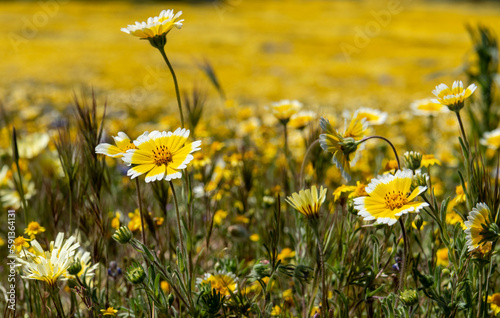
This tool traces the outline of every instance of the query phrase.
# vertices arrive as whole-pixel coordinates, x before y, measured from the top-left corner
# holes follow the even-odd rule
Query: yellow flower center
[[[400,208],[405,205],[408,201],[406,195],[400,191],[394,192],[396,191],[392,191],[392,192],[386,194],[384,198],[385,198],[385,201],[386,205],[390,210],[394,210]]]
[[[500,306],[500,293],[496,293],[491,296],[490,297],[489,302],[494,304],[498,306]]]
[[[172,157],[172,153],[169,151],[168,147],[167,147],[163,145],[156,147],[156,150],[152,150],[153,154],[153,159],[155,162],[157,166],[163,165],[167,165],[173,161]]]
[[[40,225],[38,223],[34,222],[35,223],[31,223],[28,225],[28,229],[31,231],[38,231],[40,229]]]
[[[131,149],[137,149],[134,143],[132,142],[131,142],[125,147],[125,151]]]

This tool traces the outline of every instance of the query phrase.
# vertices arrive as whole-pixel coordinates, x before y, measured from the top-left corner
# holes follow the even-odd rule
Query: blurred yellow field
[[[211,62],[220,78],[229,98],[257,104],[285,98],[295,98],[309,104],[337,108],[371,106],[385,108],[406,107],[413,99],[427,97],[436,80],[446,81],[459,75],[470,55],[471,42],[464,25],[480,23],[500,32],[500,3],[470,3],[405,1],[254,1],[233,0],[225,2],[194,5],[172,2],[173,9],[184,11],[185,23],[181,31],[171,36],[166,48],[182,83],[203,82],[204,78],[195,65],[205,59]],[[136,20],[143,20],[161,10],[165,5],[160,3],[142,4],[115,2],[56,2],[46,0],[40,4],[25,2],[1,3],[0,23],[5,35],[0,41],[2,85],[6,91],[30,83],[39,83],[42,90],[48,83],[69,91],[81,85],[91,86],[115,96],[112,91],[119,91],[123,100],[110,99],[111,103],[129,103],[139,107],[160,101],[143,96],[161,94],[162,103],[173,96],[167,89],[169,78],[160,58],[146,43],[128,37],[119,29]]]

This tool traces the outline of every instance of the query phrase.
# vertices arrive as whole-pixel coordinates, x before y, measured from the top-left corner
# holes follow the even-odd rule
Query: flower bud
[[[82,269],[82,265],[80,260],[79,259],[75,259],[73,263],[68,267],[67,272],[71,275],[78,275]]]
[[[254,274],[254,276],[260,279],[270,276],[270,268],[269,264],[259,263],[254,265],[252,270]]]
[[[416,291],[411,289],[407,289],[401,293],[399,297],[402,303],[407,306],[413,306],[417,304],[419,299],[418,300],[418,295]]]
[[[422,154],[418,152],[415,151],[405,152],[404,157],[405,163],[407,168],[414,171],[420,168],[422,159]]]
[[[414,224],[417,230],[420,231],[424,222],[422,218],[419,214],[417,214],[414,220]]]
[[[146,274],[143,268],[140,264],[134,263],[128,268],[126,273],[125,274],[128,280],[134,284],[140,284],[145,280],[146,276]]]
[[[125,244],[129,242],[132,238],[132,232],[126,226],[122,226],[117,230],[115,232],[112,236],[113,239],[118,242],[122,244]]]
[[[422,186],[427,187],[428,183],[429,177],[427,173],[415,173],[412,179],[412,181],[411,190],[412,190],[420,186]]]
[[[347,156],[352,153],[356,151],[359,143],[354,138],[350,137],[342,138],[342,139],[340,143],[341,146],[344,154]]]
[[[302,285],[307,284],[309,284],[313,278],[313,270],[311,267],[303,265],[298,265],[295,267],[294,276],[294,282],[296,282]]]

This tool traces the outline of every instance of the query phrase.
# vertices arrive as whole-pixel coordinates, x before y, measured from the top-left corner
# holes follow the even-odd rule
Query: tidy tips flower
[[[437,85],[433,93],[438,99],[432,99],[432,102],[439,103],[448,107],[452,111],[458,111],[463,108],[465,99],[466,99],[473,94],[477,87],[475,84],[470,84],[465,90],[462,81],[455,81],[450,89],[447,85],[443,84]]]
[[[137,149],[128,149],[122,158],[124,162],[133,166],[128,170],[127,175],[133,179],[143,174],[146,174],[145,182],[164,180],[168,181],[182,177],[181,170],[186,168],[188,163],[194,159],[191,153],[200,149],[201,141],[196,141],[191,143],[185,144],[190,132],[189,130],[179,128],[173,132],[165,132],[154,131],[148,134],[141,135],[134,143]]]
[[[376,223],[392,225],[397,222],[400,216],[410,212],[418,212],[423,208],[429,205],[425,202],[413,201],[428,188],[424,186],[416,187],[412,192],[411,189],[413,172],[407,169],[404,170],[399,170],[393,175],[389,174],[383,175],[371,180],[366,189],[368,196],[359,197],[354,199],[354,207],[359,211],[358,213],[365,221],[372,220],[376,220]]]
[[[430,99],[425,99],[421,100],[418,100],[413,102],[410,106],[414,114],[418,116],[436,116],[446,111],[446,106],[440,103],[434,101]]]
[[[302,105],[299,101],[293,100],[282,100],[282,101],[271,103],[271,109],[272,113],[282,124],[286,125],[292,116],[294,115],[301,109]]]
[[[468,248],[469,252],[483,245],[488,241],[491,241],[495,239],[495,233],[491,233],[489,228],[492,223],[491,214],[489,207],[484,203],[478,203],[475,208],[473,208],[464,224],[466,228],[465,230]]]
[[[318,194],[317,187],[313,185],[311,189],[301,190],[297,193],[293,193],[292,196],[287,197],[286,200],[291,206],[308,218],[319,218],[319,210],[323,202],[325,201],[327,189],[321,186]]]
[[[494,130],[489,132],[485,132],[483,136],[484,137],[480,139],[480,143],[485,146],[491,149],[495,149],[495,150],[500,148],[500,128],[498,128]]]
[[[112,145],[108,143],[102,143],[96,146],[95,151],[98,154],[103,154],[110,157],[117,158],[121,158],[128,149],[134,149],[136,148],[134,144],[127,135],[123,132],[118,132],[118,136],[113,136],[116,146]]]
[[[168,32],[174,27],[180,29],[182,26],[183,19],[179,19],[183,11],[180,11],[174,15],[173,10],[163,10],[158,17],[152,17],[148,18],[147,22],[136,22],[135,25],[129,25],[125,28],[122,28],[121,31],[134,36],[138,37],[142,39],[152,39],[156,38],[161,37],[165,38]]]

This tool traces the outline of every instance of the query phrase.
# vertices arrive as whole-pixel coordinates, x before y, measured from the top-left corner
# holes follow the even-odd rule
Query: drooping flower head
[[[76,241],[75,237],[72,236],[64,242],[64,233],[59,233],[56,238],[55,242],[51,242],[49,251],[44,251],[40,244],[34,239],[31,244],[34,253],[28,252],[22,257],[15,258],[23,267],[23,271],[25,275],[23,278],[43,281],[51,286],[55,286],[59,278],[65,274],[72,261],[72,258],[80,245]]]
[[[429,205],[425,202],[413,201],[428,188],[424,186],[418,186],[411,192],[412,178],[413,174],[411,170],[406,169],[404,170],[398,170],[394,175],[390,174],[383,175],[371,180],[366,189],[368,196],[360,197],[354,199],[354,207],[359,211],[358,213],[365,221],[376,220],[376,224],[384,224],[393,225],[404,214],[411,212],[418,213],[420,209]]]
[[[322,204],[325,201],[327,189],[321,186],[319,192],[315,185],[310,188],[312,189],[301,190],[297,193],[294,193],[290,196],[286,198],[286,202],[287,202],[294,208],[308,218],[312,218],[316,219],[319,218],[319,211]]]
[[[448,107],[452,111],[459,111],[464,105],[464,101],[476,90],[477,86],[474,84],[469,85],[465,90],[462,81],[455,81],[450,89],[447,85],[443,84],[437,85],[433,93],[438,99],[432,99],[432,102],[439,103]]]
[[[423,100],[418,100],[413,102],[410,106],[414,114],[418,116],[436,116],[446,111],[446,106],[431,99],[421,99]]]
[[[484,137],[480,139],[480,143],[485,146],[491,149],[495,149],[496,150],[500,148],[500,128],[498,128],[494,130],[489,132],[485,132],[483,136]]]
[[[359,143],[358,142],[362,137],[367,127],[366,121],[364,119],[360,121],[353,118],[343,133],[340,133],[334,129],[328,120],[324,118],[320,118],[320,126],[325,133],[320,135],[319,141],[322,149],[333,154],[333,161],[342,174],[343,178],[348,181],[351,179],[350,172],[351,155],[355,152]]]
[[[302,108],[302,104],[296,100],[280,100],[282,101],[271,103],[271,109],[272,113],[282,124],[286,125],[292,116],[298,112]]]
[[[182,177],[181,170],[186,168],[187,164],[193,160],[191,153],[200,149],[201,141],[196,141],[191,143],[185,144],[190,132],[189,130],[179,128],[172,132],[165,132],[154,131],[148,134],[141,135],[134,143],[137,149],[128,149],[122,158],[124,162],[133,166],[128,170],[127,175],[133,179],[143,174],[146,174],[145,182],[164,180],[168,181]]]
[[[492,222],[492,218],[490,210],[488,206],[484,203],[479,203],[472,210],[469,214],[466,221],[464,223],[466,228],[465,230],[468,248],[469,252],[483,245],[487,242],[494,239],[490,232],[489,227]]]
[[[118,132],[118,136],[113,136],[116,146],[112,145],[108,143],[102,143],[96,146],[95,151],[98,154],[103,154],[110,157],[117,158],[122,158],[125,153],[128,149],[134,149],[136,148],[134,144],[127,135],[123,132]]]
[[[226,296],[230,296],[230,291],[234,293],[237,288],[237,282],[236,277],[233,273],[229,272],[230,273],[217,273],[213,275],[209,273],[205,273],[204,278],[197,278],[197,285],[199,286],[206,285],[210,284],[211,290],[215,289],[217,291],[222,295]]]
[[[135,25],[130,25],[120,30],[126,33],[140,38],[141,39],[148,39],[152,45],[156,47],[161,46],[162,49],[165,46],[167,33],[174,27],[180,29],[184,20],[179,18],[183,11],[180,11],[174,15],[173,9],[168,10],[163,10],[158,17],[152,17],[148,18],[147,22],[136,22]]]

